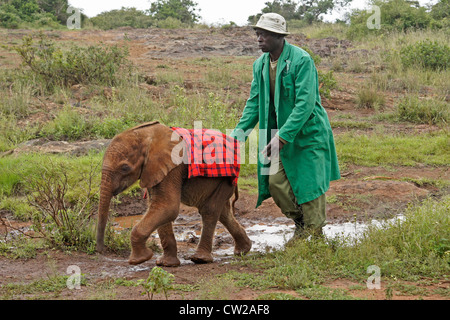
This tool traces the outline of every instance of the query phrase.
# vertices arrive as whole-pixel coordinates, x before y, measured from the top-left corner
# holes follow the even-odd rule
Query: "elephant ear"
[[[144,161],[141,175],[140,184],[141,187],[150,189],[161,182],[166,177],[169,172],[180,164],[173,161],[172,154],[173,148],[180,143],[181,139],[173,130],[163,125],[156,123],[149,124],[136,127],[136,130],[142,131],[138,134],[144,134]]]

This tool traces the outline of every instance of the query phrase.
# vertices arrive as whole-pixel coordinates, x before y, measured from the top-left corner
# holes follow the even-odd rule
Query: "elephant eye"
[[[121,169],[120,169],[122,173],[127,173],[131,171],[131,167],[129,165],[125,164],[124,163],[121,167]]]

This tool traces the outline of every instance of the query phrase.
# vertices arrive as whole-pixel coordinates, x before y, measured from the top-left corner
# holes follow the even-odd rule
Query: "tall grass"
[[[396,105],[396,114],[400,120],[418,123],[444,125],[450,124],[450,107],[448,102],[434,98],[421,99],[417,96],[413,95],[404,98]]]

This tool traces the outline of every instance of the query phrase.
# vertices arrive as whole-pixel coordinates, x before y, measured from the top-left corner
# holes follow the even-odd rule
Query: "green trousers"
[[[274,201],[281,210],[283,214],[289,218],[293,219],[296,226],[295,236],[299,237],[308,236],[311,234],[317,235],[321,235],[323,226],[325,226],[326,216],[326,210],[325,212],[326,203],[325,194],[309,202],[301,204],[297,203],[296,198],[286,175],[281,159],[275,157],[272,161],[272,166],[275,165],[274,169],[269,177],[269,191]]]

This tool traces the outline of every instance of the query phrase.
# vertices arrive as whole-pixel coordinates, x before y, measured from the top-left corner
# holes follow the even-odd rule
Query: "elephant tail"
[[[234,194],[235,196],[232,202],[232,212],[234,216],[235,214],[235,204],[236,202],[239,198],[239,194],[238,185],[236,185],[235,188]]]

